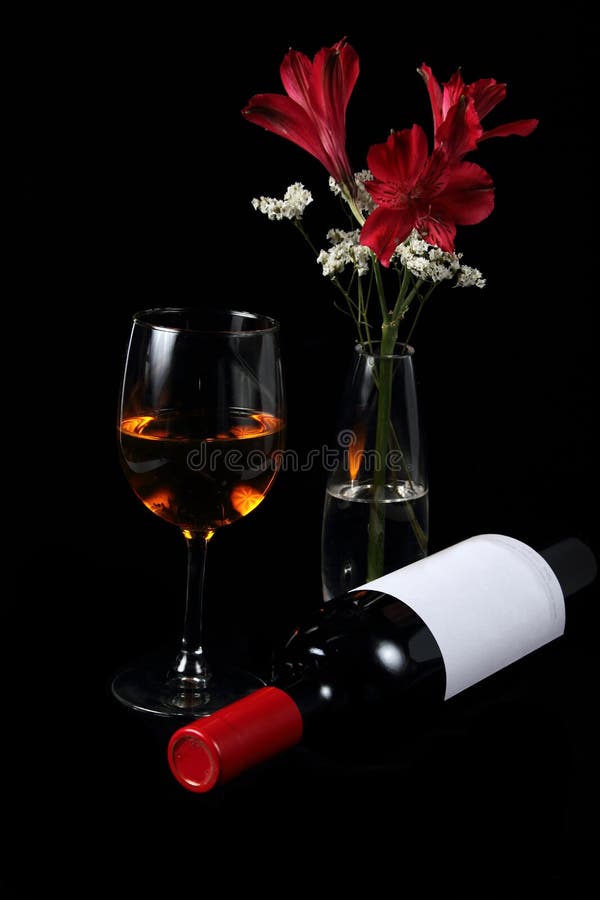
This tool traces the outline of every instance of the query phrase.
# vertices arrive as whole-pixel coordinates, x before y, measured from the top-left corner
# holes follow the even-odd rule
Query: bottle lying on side
[[[452,697],[562,635],[565,627],[565,598],[594,581],[597,569],[593,554],[585,544],[571,537],[539,553],[516,539],[499,535],[478,535],[378,579],[327,603],[311,621],[296,629],[285,648],[273,684],[178,730],[169,741],[168,758],[173,774],[186,789],[203,793],[301,741],[304,732],[340,712],[360,716],[365,709],[381,709],[381,716],[399,714],[404,704],[435,704]]]

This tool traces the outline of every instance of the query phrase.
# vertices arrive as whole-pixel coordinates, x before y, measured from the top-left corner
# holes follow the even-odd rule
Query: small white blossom
[[[357,197],[357,204],[361,212],[366,215],[372,212],[375,208],[376,204],[371,195],[365,187],[365,182],[373,180],[373,175],[367,168],[359,172],[355,173],[355,180],[358,192]]]
[[[270,220],[280,220],[284,218],[294,220],[302,218],[305,209],[313,200],[311,193],[301,183],[297,182],[289,186],[286,191],[283,199],[272,198],[262,196],[252,200],[253,208],[267,215]]]
[[[427,242],[421,237],[417,230],[413,230],[407,239],[395,249],[394,259],[398,259],[415,277],[436,283],[445,280],[456,278],[455,287],[466,287],[475,286],[481,288],[485,286],[486,282],[479,270],[461,263],[462,254],[450,253],[442,250],[438,247]]]
[[[460,268],[460,255],[446,252],[422,239],[417,230],[413,230],[407,239],[396,248],[395,255],[399,260],[415,277],[430,281],[435,283],[455,277]]]
[[[360,230],[355,230],[350,232],[339,229],[331,229],[326,236],[332,245],[331,250],[321,250],[316,260],[323,268],[323,275],[332,277],[342,272],[347,265],[353,265],[359,277],[368,273],[370,260],[370,252],[367,247],[360,245]]]
[[[462,265],[457,276],[456,285],[458,287],[469,287],[474,286],[480,288],[484,288],[486,284],[486,280],[478,269],[466,265]]]
[[[366,216],[375,209],[376,205],[373,199],[365,187],[365,182],[373,179],[372,173],[367,169],[354,173],[354,177],[357,189],[356,204],[359,210]],[[342,194],[340,186],[330,175],[329,182],[330,190],[336,195]]]

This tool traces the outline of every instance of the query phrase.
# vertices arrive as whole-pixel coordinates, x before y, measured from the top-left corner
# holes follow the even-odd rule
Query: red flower
[[[359,73],[359,60],[355,50],[343,39],[330,48],[323,48],[315,56],[312,62],[302,53],[291,50],[285,56],[280,69],[281,79],[287,94],[258,94],[252,97],[243,112],[248,120],[291,141],[309,152],[319,160],[338,184],[344,184],[354,193],[353,173],[345,148],[346,137],[345,118],[347,105]]]
[[[409,236],[413,229],[417,229],[424,239],[446,251],[453,252],[456,225],[477,224],[491,213],[494,203],[493,183],[488,173],[476,164],[448,158],[444,149],[438,148],[429,156],[425,133],[420,126],[414,125],[409,129],[392,133],[384,144],[373,145],[368,152],[368,166],[374,177],[372,181],[365,182],[365,186],[378,205],[366,220],[361,232],[361,243],[369,247],[385,266],[389,266],[390,260],[397,246]]]
[[[538,119],[524,119],[498,126],[485,132],[480,122],[506,97],[506,85],[491,79],[481,79],[471,84],[465,84],[460,71],[455,72],[447,83],[441,88],[430,67],[424,63],[418,70],[426,84],[429,95],[433,113],[435,141],[435,148],[443,147],[450,157],[459,157],[476,148],[478,143],[489,138],[513,135],[528,136],[538,125]]]

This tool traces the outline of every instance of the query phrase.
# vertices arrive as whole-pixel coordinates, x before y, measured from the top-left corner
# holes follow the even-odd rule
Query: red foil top
[[[200,793],[208,791],[217,784],[225,783],[247,769],[295,745],[302,737],[303,724],[299,709],[289,695],[277,688],[265,687],[207,717],[198,719],[175,732],[169,742],[168,753],[169,764],[176,779],[188,790]]]

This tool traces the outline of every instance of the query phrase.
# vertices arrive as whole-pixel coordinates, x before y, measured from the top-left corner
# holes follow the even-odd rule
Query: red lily
[[[355,189],[353,173],[345,148],[346,138],[345,117],[347,105],[359,73],[359,60],[355,50],[343,39],[330,48],[322,48],[315,56],[312,62],[302,53],[291,50],[285,56],[280,69],[281,79],[287,94],[258,94],[252,97],[243,112],[248,120],[291,141],[309,152],[319,160],[338,184],[345,185],[353,193]]]
[[[446,251],[453,252],[456,225],[476,224],[486,218],[492,211],[494,204],[493,183],[488,173],[476,164],[450,159],[443,148],[437,148],[429,155],[425,133],[420,126],[414,125],[409,129],[392,133],[385,143],[373,145],[368,152],[368,166],[374,177],[372,181],[365,182],[365,186],[378,205],[363,224],[360,241],[373,250],[384,266],[389,266],[391,258],[398,245],[416,228],[424,239]]]
[[[495,137],[514,135],[527,136],[535,129],[538,123],[538,119],[526,119],[504,124],[485,132],[480,121],[506,97],[506,84],[496,82],[495,79],[481,79],[471,84],[465,84],[460,71],[455,72],[447,83],[441,87],[429,66],[424,63],[418,70],[425,82],[429,95],[433,113],[435,141],[435,147],[443,147],[450,157],[460,157],[474,149],[480,141]]]

